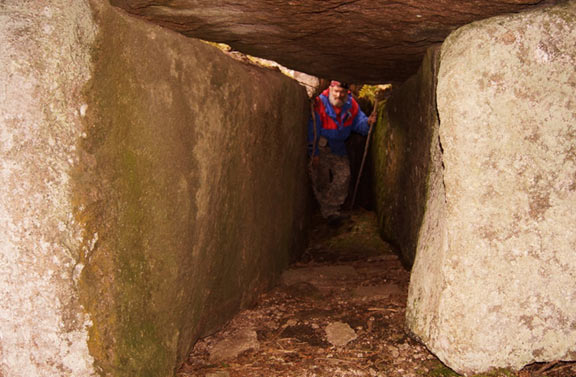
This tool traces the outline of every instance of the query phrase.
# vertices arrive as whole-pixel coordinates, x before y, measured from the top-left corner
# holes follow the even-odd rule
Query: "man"
[[[350,93],[348,84],[336,81],[332,81],[326,90],[314,100],[314,113],[308,128],[308,146],[311,159],[311,179],[315,195],[320,206],[322,216],[326,219],[330,225],[339,225],[346,217],[341,214],[341,207],[347,197],[350,179],[350,166],[345,143],[352,130],[366,136],[375,120],[375,115],[368,118],[360,109],[357,102]]]

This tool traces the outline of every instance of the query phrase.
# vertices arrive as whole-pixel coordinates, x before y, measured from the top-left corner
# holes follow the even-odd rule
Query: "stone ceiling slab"
[[[276,61],[290,68],[318,76],[357,82],[373,82],[402,81],[415,73],[427,48],[442,41],[453,29],[476,20],[558,2],[554,0],[478,0],[472,1],[450,0],[294,0],[290,1],[270,0],[110,0],[111,3],[148,20],[192,37],[229,44],[233,48],[244,53]]]

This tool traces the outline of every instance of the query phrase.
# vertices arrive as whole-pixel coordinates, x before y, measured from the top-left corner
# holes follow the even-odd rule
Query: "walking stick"
[[[313,127],[313,138],[312,153],[310,157],[308,168],[311,170],[313,166],[313,161],[314,155],[318,141],[318,134],[316,122],[315,103],[316,97],[321,94],[324,89],[328,86],[328,81],[325,79],[320,79],[320,80],[315,90],[312,94],[310,98],[310,108],[312,117]]]
[[[316,151],[316,148],[318,140],[316,121],[316,117],[314,105],[314,101],[315,97],[312,97],[310,104],[312,117],[313,125],[313,141],[312,150],[309,162],[309,168],[311,172],[313,165],[313,163],[314,155]]]
[[[376,125],[374,123],[370,128],[367,137],[364,149],[364,152],[360,167],[356,181],[350,207],[351,210],[354,206],[356,197],[359,185],[365,162],[373,129]],[[378,99],[376,97],[373,110],[371,116],[377,113]]]

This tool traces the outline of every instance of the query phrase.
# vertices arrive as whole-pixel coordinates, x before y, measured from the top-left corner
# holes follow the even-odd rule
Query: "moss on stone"
[[[87,197],[86,193],[95,192],[100,201],[88,204],[85,208],[98,207],[95,211],[82,211],[77,214],[86,225],[88,240],[96,231],[99,235],[97,248],[85,261],[86,266],[80,284],[84,305],[91,314],[94,324],[90,331],[90,348],[101,369],[117,376],[158,376],[174,368],[174,356],[170,357],[165,346],[171,337],[168,333],[172,327],[170,315],[162,314],[161,306],[154,303],[157,287],[162,285],[163,273],[153,272],[151,263],[160,263],[151,253],[150,236],[161,221],[151,209],[161,206],[165,177],[154,173],[153,159],[161,158],[160,151],[150,147],[156,142],[153,134],[137,129],[140,125],[153,124],[155,120],[147,118],[148,112],[144,91],[135,84],[130,74],[132,62],[118,56],[118,51],[122,49],[122,38],[102,31],[95,57],[95,72],[86,92],[90,100],[88,118],[88,136],[82,147],[96,162],[96,167],[85,165],[80,173],[92,177],[83,179],[84,183],[77,187],[78,197]],[[101,28],[105,30],[118,29],[118,19],[109,14],[101,18]],[[178,266],[179,254],[164,253],[161,262],[162,266]],[[166,223],[160,228],[172,226]]]
[[[401,252],[403,262],[409,268],[414,261],[420,228],[425,208],[433,128],[437,117],[435,105],[435,49],[431,49],[427,55],[419,72],[400,87],[395,90],[386,105],[378,124],[375,136],[376,144],[373,149],[374,167],[374,185],[375,199],[381,230],[382,237],[396,246]]]
[[[389,122],[386,103],[379,103],[379,107],[377,112],[378,116],[374,131],[374,136],[370,151],[373,162],[373,170],[372,174],[374,178],[374,189],[376,198],[381,198],[385,196],[386,185],[383,181],[384,177],[382,173],[385,169],[386,164],[386,160],[388,153],[386,140],[390,129],[390,122]],[[382,200],[376,200],[376,202],[379,227],[383,227],[385,213]]]
[[[304,90],[297,83],[278,73],[244,65],[226,57],[209,46],[127,17],[104,3],[95,9],[100,25],[99,41],[95,51],[93,79],[85,89],[88,105],[86,120],[87,137],[80,146],[82,161],[75,174],[77,218],[85,227],[85,253],[80,257],[85,266],[79,282],[80,297],[94,324],[90,330],[90,349],[102,374],[118,376],[170,376],[198,337],[208,334],[270,286],[288,261],[290,253],[303,247],[304,238],[292,235],[302,231],[301,222],[306,213],[305,156],[303,152],[307,98]]]

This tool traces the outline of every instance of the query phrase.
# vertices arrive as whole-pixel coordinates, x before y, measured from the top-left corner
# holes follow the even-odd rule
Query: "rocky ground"
[[[281,285],[262,296],[254,308],[241,312],[219,332],[198,342],[188,360],[178,373],[177,377],[325,377],[376,376],[380,377],[459,376],[444,365],[423,346],[411,338],[405,329],[404,322],[409,273],[402,265],[391,247],[380,240],[377,234],[375,216],[370,212],[356,212],[350,221],[335,230],[320,222],[315,227],[310,246],[299,263],[293,265],[283,276]],[[534,377],[538,376],[561,377],[576,376],[576,365],[569,363],[533,364],[518,372],[503,370],[484,375],[492,377]]]

